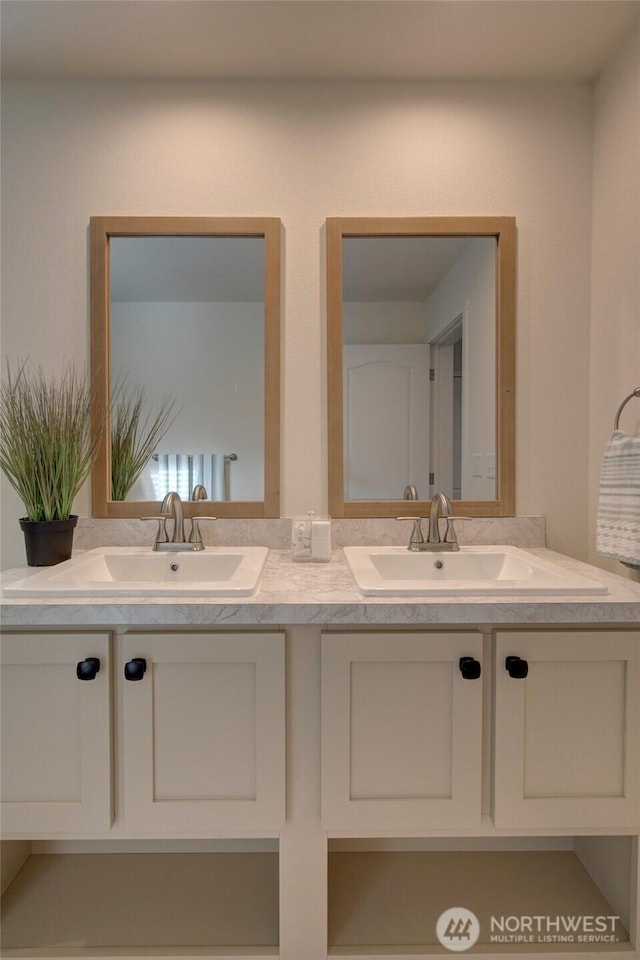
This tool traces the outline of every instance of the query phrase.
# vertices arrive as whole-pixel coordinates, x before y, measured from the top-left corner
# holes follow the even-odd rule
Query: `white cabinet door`
[[[439,634],[324,634],[322,638],[322,821],[328,830],[426,830],[453,826],[472,827],[480,824],[481,813],[482,679],[463,679],[459,658],[470,657],[481,663],[482,635],[472,632]]]
[[[494,786],[494,820],[496,827],[637,828],[640,824],[640,631],[546,631],[542,632],[498,632],[496,639]],[[510,663],[511,677],[506,665],[508,656],[521,658]]]
[[[283,824],[285,783],[284,634],[133,634],[123,637],[120,670],[123,716],[124,821],[128,830],[143,832],[162,830],[182,834],[239,830],[277,830]]]
[[[2,640],[1,675],[1,761],[2,833],[4,837],[44,836],[65,831],[76,832],[109,829],[112,821],[110,686],[109,638],[106,634],[4,634]]]

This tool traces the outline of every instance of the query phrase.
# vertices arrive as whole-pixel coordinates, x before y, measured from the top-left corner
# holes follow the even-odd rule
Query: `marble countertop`
[[[0,624],[4,627],[174,627],[320,624],[330,626],[365,625],[524,625],[528,624],[640,626],[640,584],[542,548],[528,548],[532,554],[548,558],[574,572],[596,579],[608,587],[609,595],[590,597],[444,597],[440,598],[380,597],[363,597],[355,586],[341,550],[334,551],[330,563],[295,563],[286,550],[271,550],[256,595],[238,598],[135,598],[113,598],[3,599],[0,605]],[[3,572],[0,583],[5,585],[36,571],[30,567]]]

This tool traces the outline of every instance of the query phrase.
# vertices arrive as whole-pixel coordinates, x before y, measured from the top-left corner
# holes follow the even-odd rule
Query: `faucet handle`
[[[443,542],[457,544],[457,537],[454,525],[454,520],[458,519],[452,515],[448,515],[444,518],[446,522],[445,532]]]
[[[453,521],[464,520],[473,520],[475,517],[449,514],[443,518],[446,522],[445,534],[443,542],[448,543],[457,543],[457,536]]]
[[[153,520],[158,521],[158,527],[155,544],[168,542],[168,536],[166,526],[167,514],[161,514],[163,515],[141,517],[138,519],[146,521]]]
[[[192,523],[191,528],[191,533],[189,539],[189,543],[193,543],[196,551],[205,549],[202,539],[199,525],[199,521],[204,520],[217,520],[217,517],[207,516],[195,516],[191,518]]]
[[[418,516],[401,516],[396,518],[397,521],[406,520],[413,521],[414,525],[412,532],[410,536],[408,549],[413,550],[419,545],[424,543],[424,537],[421,525],[422,518]]]

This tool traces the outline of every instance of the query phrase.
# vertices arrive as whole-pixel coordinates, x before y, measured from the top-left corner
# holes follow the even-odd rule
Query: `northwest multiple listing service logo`
[[[619,942],[619,927],[620,917],[616,915],[529,915],[490,916],[487,940],[491,944],[504,943],[515,945],[572,943],[577,944],[603,944]],[[468,950],[478,941],[480,934],[480,924],[476,915],[465,907],[453,907],[443,912],[436,922],[436,935],[440,944],[450,951],[461,952]]]
[[[436,934],[439,941],[444,947],[451,951],[460,952],[470,949],[478,940],[480,933],[480,924],[476,914],[463,907],[453,907],[443,912],[438,919],[436,926]]]

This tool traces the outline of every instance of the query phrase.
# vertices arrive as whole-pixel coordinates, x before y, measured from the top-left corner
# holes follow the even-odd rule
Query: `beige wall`
[[[2,193],[3,355],[26,356],[54,368],[65,357],[88,357],[87,225],[91,214],[268,215],[281,217],[286,229],[283,368],[282,515],[327,508],[323,273],[323,224],[326,216],[419,215],[515,215],[518,232],[517,513],[547,515],[549,546],[583,558],[587,551],[589,312],[591,200],[592,94],[589,85],[533,83],[273,83],[80,84],[59,82],[46,84],[4,84]],[[16,520],[22,508],[4,483],[3,566],[24,562]],[[87,493],[76,504],[81,515],[89,512]]]
[[[598,558],[595,552],[595,533],[599,474],[604,446],[611,432],[615,411],[624,398],[640,384],[640,28],[633,34],[599,80],[595,90],[594,136],[591,341],[589,427],[589,560],[622,575],[624,569],[619,563]],[[629,431],[640,430],[640,401],[634,400],[627,406],[621,419],[621,427]],[[627,576],[640,580],[640,574],[628,571]]]

